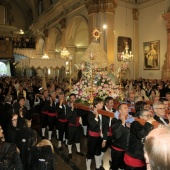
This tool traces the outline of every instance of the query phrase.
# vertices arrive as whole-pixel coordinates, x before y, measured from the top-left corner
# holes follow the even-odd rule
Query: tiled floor
[[[76,154],[76,150],[75,146],[73,146],[73,150],[72,159],[69,160],[68,157],[68,151],[67,147],[63,144],[63,151],[59,151],[57,148],[57,146],[58,142],[56,138],[52,138],[52,142],[55,148],[55,153],[57,164],[57,170],[86,170],[86,157],[84,156],[80,156]],[[103,167],[104,165],[105,170],[109,170],[110,151],[110,149],[109,148],[108,150],[104,156],[104,162]],[[81,150],[85,155],[86,153],[87,139],[86,137],[82,137],[81,144]],[[92,163],[91,170],[95,170],[95,162],[93,159]]]

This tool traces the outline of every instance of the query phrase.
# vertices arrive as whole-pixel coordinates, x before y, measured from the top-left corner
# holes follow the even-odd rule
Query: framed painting
[[[132,51],[132,39],[128,37],[119,36],[118,38],[117,47],[117,54],[118,52],[117,58],[119,62],[120,60],[120,56],[122,52],[125,52],[125,47],[127,42],[128,48],[129,46],[128,52]]]
[[[146,42],[143,43],[144,57],[144,70],[159,70],[160,68],[160,41],[158,40],[154,41]]]

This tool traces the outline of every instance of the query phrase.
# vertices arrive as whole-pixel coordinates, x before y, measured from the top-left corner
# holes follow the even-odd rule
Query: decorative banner
[[[0,58],[3,59],[9,59],[13,58],[13,53],[12,42],[11,41],[1,40],[0,41]]]

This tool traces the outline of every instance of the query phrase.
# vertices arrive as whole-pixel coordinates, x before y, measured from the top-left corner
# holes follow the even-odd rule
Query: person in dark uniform
[[[101,157],[101,166],[103,169],[102,164],[103,156],[104,154],[111,145],[112,141],[112,134],[111,125],[111,121],[114,116],[114,112],[117,111],[113,108],[114,102],[112,97],[106,97],[104,103],[105,104],[103,108],[103,110],[105,110],[111,112],[113,116],[112,116],[113,117],[111,117],[106,116],[102,116],[103,123],[103,127],[106,127],[107,129],[107,138],[105,147],[102,148]]]
[[[56,93],[55,91],[51,91],[50,96],[50,104],[48,110],[48,120],[49,128],[48,135],[48,139],[51,140],[52,132],[54,127],[56,123],[56,118],[57,114],[56,105],[57,101],[56,100]]]
[[[117,118],[113,118],[111,123],[112,129],[112,137],[111,154],[111,160],[112,158],[111,168],[109,169],[113,170],[124,169],[125,167],[124,159],[124,155],[126,148],[128,144],[129,134],[129,127],[126,126],[126,118],[128,115],[128,108],[127,104],[123,103],[121,103],[118,107],[119,116],[118,120]]]
[[[70,101],[67,111],[68,127],[68,149],[69,153],[68,157],[71,158],[72,158],[72,147],[73,141],[75,141],[77,152],[75,152],[79,155],[83,156],[85,155],[81,152],[80,151],[80,147],[81,131],[81,125],[82,123],[79,110],[74,107],[74,104],[76,100],[76,95],[72,93],[69,96]]]
[[[98,114],[98,110],[101,110],[103,107],[103,103],[101,98],[95,98],[93,102],[93,106],[94,108],[92,112],[89,112],[88,118],[89,130],[89,134],[87,144],[87,149],[86,164],[87,170],[90,170],[91,162],[94,156],[95,158],[96,166],[96,170],[97,170],[100,168],[101,158],[101,149],[103,146],[104,148],[106,144],[107,134],[107,129],[103,130],[102,125],[102,116]],[[103,141],[102,139],[103,136]]]
[[[40,99],[41,115],[41,125],[42,133],[42,137],[45,138],[45,130],[48,124],[48,110],[50,103],[49,105],[50,101],[48,99],[49,95],[47,90],[44,90],[43,93],[42,97]]]
[[[144,125],[143,125],[138,121],[133,121],[130,127],[130,131],[129,144],[127,148],[126,152],[124,156],[124,160],[126,165],[126,170],[146,170],[146,164],[144,158],[144,153],[143,148],[144,146],[142,141],[148,134],[153,128],[152,122],[155,121],[151,115],[150,111],[145,109],[137,112],[135,116],[140,119],[142,119],[146,121]]]
[[[63,150],[63,149],[61,145],[61,143],[63,140],[64,132],[65,134],[65,144],[67,144],[68,138],[68,120],[66,116],[67,108],[65,103],[65,99],[64,92],[60,92],[59,95],[59,101],[56,106],[58,115],[58,120],[59,136],[58,148],[59,150]]]

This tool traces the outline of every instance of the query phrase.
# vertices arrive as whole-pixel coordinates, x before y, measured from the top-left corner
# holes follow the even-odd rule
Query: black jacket
[[[66,114],[68,107],[69,106],[67,106],[63,104],[62,103],[62,108],[58,107],[60,106],[60,103],[57,103],[56,106],[58,117],[60,119],[67,119]]]
[[[157,115],[153,115],[155,116],[153,117],[158,123],[163,124],[164,124]],[[168,121],[170,120],[166,119],[163,118],[166,123],[168,124],[170,122]]]
[[[115,118],[113,118],[111,122],[112,130],[112,146],[125,150],[126,150],[127,146],[128,146],[129,134],[130,133],[129,128],[128,129],[125,125],[125,128],[122,124],[122,121]]]
[[[79,118],[80,116],[81,118],[81,114],[80,110],[75,108],[72,110],[71,107],[67,107],[66,118],[67,118],[69,123],[76,125],[78,122],[77,122]]]
[[[151,130],[153,129],[153,125],[147,122],[146,121],[145,125],[141,125],[138,121],[133,121],[135,122],[132,122],[130,129],[130,133],[129,142],[127,150],[127,154],[134,158],[144,161],[144,155],[142,139],[146,137]]]
[[[16,149],[16,145],[14,144],[4,142],[0,141],[0,170],[15,170],[13,169],[19,170],[23,170],[23,168],[19,154]]]

